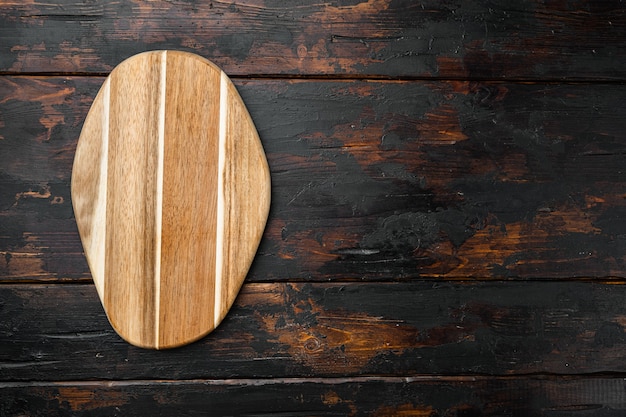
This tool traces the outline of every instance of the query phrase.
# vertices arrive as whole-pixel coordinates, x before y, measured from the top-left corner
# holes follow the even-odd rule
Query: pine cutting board
[[[129,58],[114,69],[103,84],[86,118],[77,147],[72,176],[72,201],[83,246],[101,302],[114,329],[129,343],[146,348],[165,349],[190,343],[209,333],[221,322],[232,305],[253,260],[264,229],[270,206],[270,176],[266,158],[256,130],[245,106],[229,78],[214,64],[196,55],[174,51],[151,51]]]

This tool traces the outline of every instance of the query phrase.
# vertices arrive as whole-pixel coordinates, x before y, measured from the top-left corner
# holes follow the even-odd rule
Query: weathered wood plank
[[[79,133],[88,110],[103,79],[82,78],[77,83],[71,78],[58,78],[0,77],[0,243],[1,248],[0,273],[4,278],[54,280],[66,278],[73,279],[88,276],[88,269],[80,242],[72,209],[69,185],[73,157]]]
[[[461,375],[585,374],[607,372],[626,373],[626,338],[623,308],[626,302],[626,286],[596,283],[503,281],[475,283],[388,283],[300,284],[286,283],[246,284],[227,318],[212,334],[194,344],[164,352],[141,349],[125,343],[112,331],[92,285],[0,285],[0,379],[5,381],[70,380],[99,379],[197,379],[300,377],[342,377],[376,375],[409,376],[418,374]]]
[[[195,2],[165,0],[142,2],[136,0],[79,2],[71,0],[48,3],[0,1],[0,71],[13,73],[32,72],[108,72],[123,59],[142,51],[153,49],[179,49],[195,52],[216,62],[230,75],[270,74],[293,75],[345,75],[411,77],[540,79],[624,79],[626,75],[626,9],[620,0],[557,2],[530,0],[514,2],[500,1],[432,0],[419,2],[382,0],[351,2],[322,2],[307,0],[289,3],[259,0],[232,2],[213,1]]]
[[[64,416],[121,415],[128,416],[151,415],[202,415],[221,416],[254,415],[379,416],[535,416],[554,417],[582,415],[586,417],[621,417],[626,411],[625,383],[623,378],[578,378],[574,379],[506,378],[453,378],[439,377],[389,378],[229,380],[45,383],[0,383],[0,414],[7,416],[27,415],[32,416]]]
[[[240,80],[235,82],[258,128],[270,164],[273,186],[272,209],[262,245],[248,280],[302,280],[407,279],[423,277],[460,278],[527,278],[626,277],[626,142],[622,139],[626,126],[622,104],[626,98],[626,85],[438,82],[381,82]],[[8,281],[90,279],[71,210],[69,183],[73,157],[82,122],[102,79],[89,77],[0,77],[0,254],[0,280]]]

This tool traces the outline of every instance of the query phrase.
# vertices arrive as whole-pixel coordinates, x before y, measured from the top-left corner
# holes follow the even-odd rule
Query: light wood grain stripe
[[[217,212],[216,221],[216,251],[215,274],[215,291],[214,326],[218,325],[220,321],[222,313],[222,290],[223,268],[224,236],[224,176],[225,162],[227,125],[228,111],[228,80],[226,74],[222,71],[220,74],[220,110],[219,123],[218,146]]]
[[[101,127],[101,145],[99,181],[98,194],[93,224],[92,241],[98,256],[93,259],[97,277],[104,277],[105,269],[106,237],[106,223],[108,160],[110,97],[110,81],[108,78],[102,87],[103,93]],[[105,280],[101,278],[94,281],[100,294],[104,294]]]
[[[155,284],[155,298],[154,296],[155,310],[154,322],[155,330],[155,346],[159,348],[160,326],[161,272],[162,229],[163,201],[164,150],[165,136],[165,119],[167,68],[167,51],[162,51],[160,58],[159,98],[158,125],[157,164],[155,222],[155,270],[154,274]]]

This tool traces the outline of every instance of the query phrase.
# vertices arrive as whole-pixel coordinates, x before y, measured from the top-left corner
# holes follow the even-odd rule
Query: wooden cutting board
[[[72,175],[72,200],[81,240],[100,299],[113,328],[128,342],[141,347],[163,349],[187,344],[211,332],[223,319],[232,305],[248,271],[262,236],[270,206],[270,176],[267,161],[255,127],[244,104],[231,81],[219,68],[207,60],[193,54],[175,51],[152,51],[131,57],[115,68],[103,84],[87,116],[77,146]]]

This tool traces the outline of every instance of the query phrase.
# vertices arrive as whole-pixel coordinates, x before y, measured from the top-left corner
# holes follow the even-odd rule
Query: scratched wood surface
[[[0,415],[237,415],[590,416],[619,416],[625,414],[626,306],[626,117],[626,6],[620,1],[439,1],[411,2],[383,0],[333,2],[217,1],[23,2],[0,0],[0,313]],[[231,76],[258,129],[269,162],[273,187],[270,218],[256,258],[230,314],[213,334],[189,346],[166,352],[147,351],[128,345],[113,332],[100,305],[79,239],[69,191],[72,161],[83,121],[103,80],[115,65],[137,52],[164,48],[187,50],[213,60]]]

